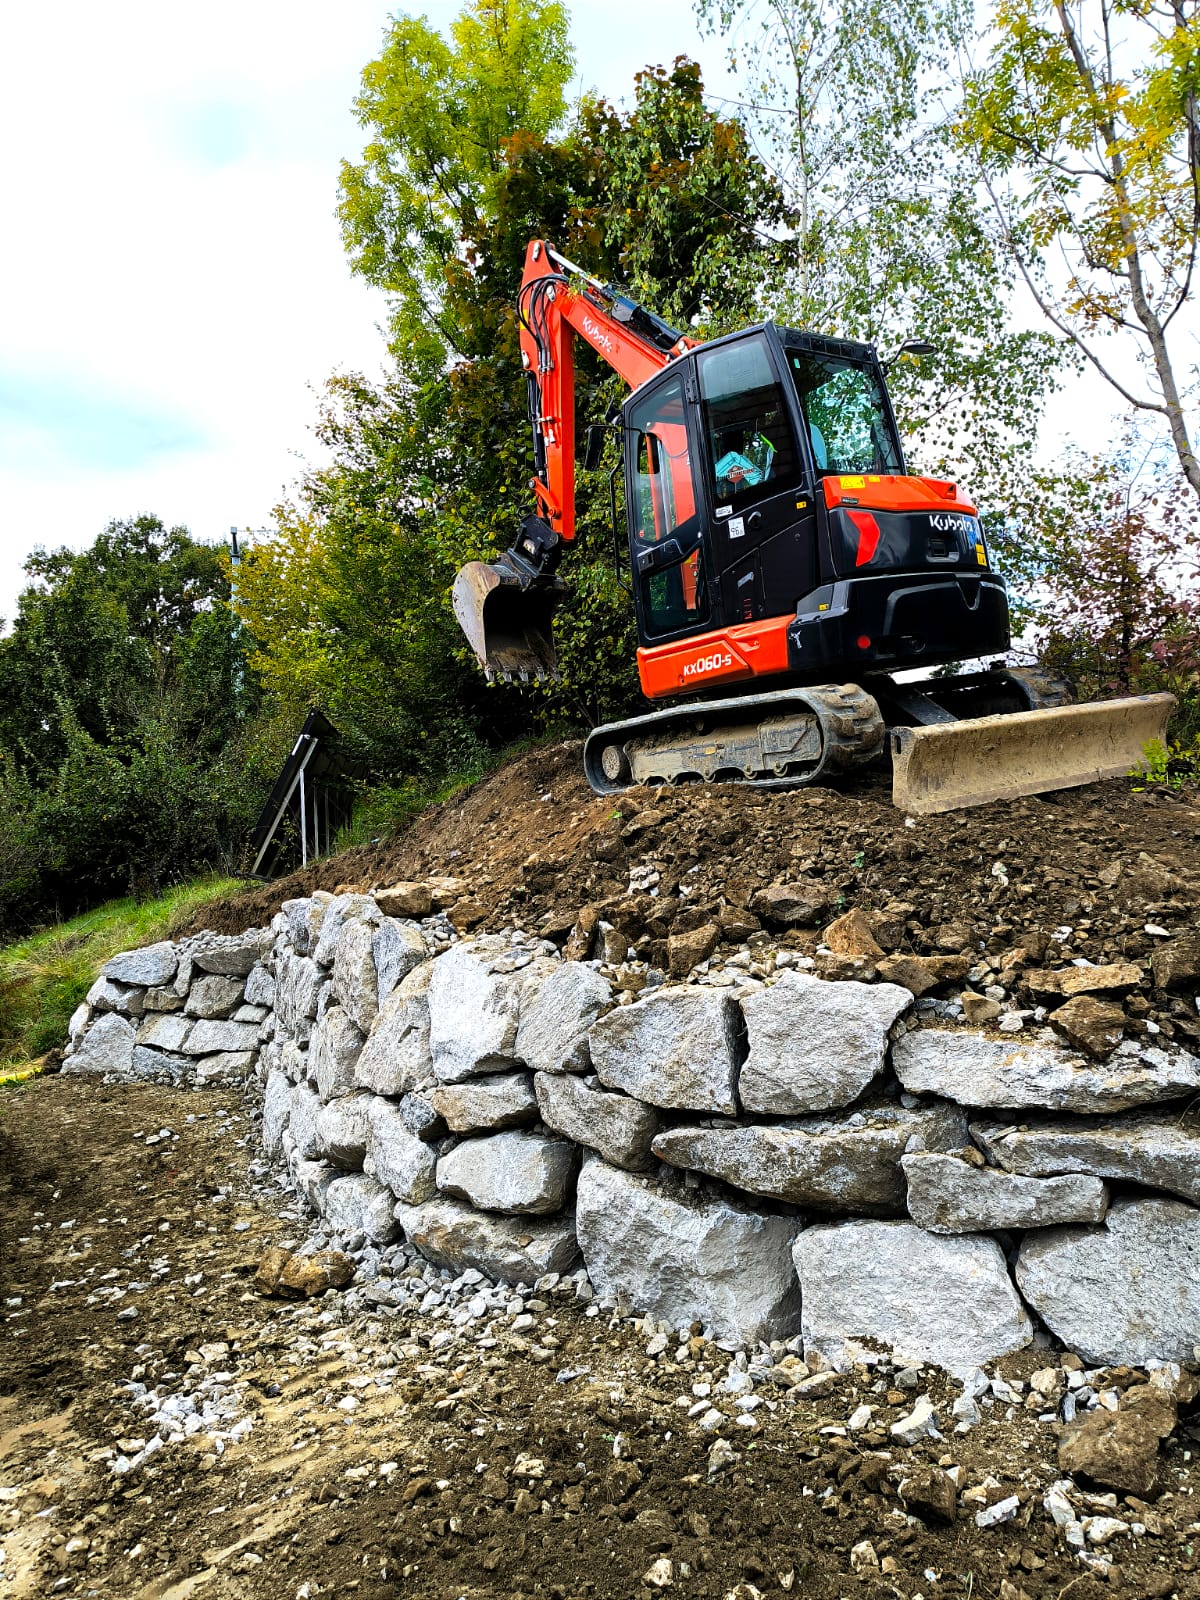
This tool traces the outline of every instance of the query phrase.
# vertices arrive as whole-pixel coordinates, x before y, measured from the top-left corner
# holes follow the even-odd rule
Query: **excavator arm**
[[[563,546],[575,537],[575,411],[574,340],[578,335],[634,389],[695,343],[645,308],[579,268],[540,239],[528,245],[518,305],[522,363],[526,376],[534,458],[533,492],[537,509],[523,519],[515,543],[494,563],[470,562],[457,574],[452,594],[455,616],[490,679],[527,681],[554,674],[555,664],[551,619],[566,590],[555,574]]]

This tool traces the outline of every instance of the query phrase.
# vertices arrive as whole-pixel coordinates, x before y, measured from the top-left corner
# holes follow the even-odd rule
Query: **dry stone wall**
[[[392,917],[396,897],[321,893],[285,903],[269,928],[156,945],[114,957],[72,1020],[64,1071],[198,1085],[244,1080],[261,1100],[263,1151],[331,1234],[352,1250],[383,1250],[402,1237],[433,1263],[519,1285],[574,1271],[615,1303],[680,1328],[697,1323],[731,1350],[770,1340],[839,1364],[887,1345],[898,1358],[965,1371],[1034,1342],[1062,1342],[1093,1363],[1191,1361],[1200,1342],[1200,1128],[1187,1109],[1200,1086],[1200,1060],[1151,1036],[1123,1041],[1103,1062],[1069,1049],[1047,1030],[1022,1037],[970,1027],[899,983],[817,977],[794,951],[742,950],[672,982],[636,963],[565,959],[554,944],[517,931],[463,939],[444,916]]]

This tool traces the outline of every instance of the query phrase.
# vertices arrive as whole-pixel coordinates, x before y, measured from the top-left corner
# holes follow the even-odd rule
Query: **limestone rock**
[[[333,966],[333,993],[357,1028],[364,1034],[368,1032],[378,1012],[377,986],[378,982],[373,950],[375,927],[359,918],[345,920],[338,935]]]
[[[138,1044],[134,1046],[131,1068],[134,1077],[160,1082],[180,1083],[193,1076],[196,1063],[192,1058],[174,1053],[159,1050]]]
[[[1200,1088],[1200,1062],[1188,1054],[1140,1047],[1128,1040],[1103,1067],[1056,1045],[1019,1043],[976,1035],[961,1030],[917,1029],[902,1036],[893,1046],[893,1065],[902,1085],[911,1092],[934,1093],[971,1107],[1034,1107],[1090,1113],[1117,1111],[1143,1104],[1185,1096]]]
[[[262,1119],[262,1141],[264,1150],[268,1157],[275,1159],[281,1154],[283,1143],[283,1134],[289,1123],[295,1091],[286,1074],[281,1071],[273,1071],[268,1076],[264,1087]]]
[[[999,1122],[972,1123],[971,1135],[992,1161],[1012,1172],[1034,1177],[1079,1173],[1137,1183],[1174,1194],[1200,1206],[1200,1126],[1194,1116],[1143,1113],[1098,1122],[1067,1118],[1051,1119],[1019,1127]]]
[[[495,1131],[527,1125],[538,1120],[538,1103],[534,1093],[532,1076],[527,1073],[512,1073],[471,1080],[461,1084],[436,1086],[428,1092],[429,1102],[451,1132],[460,1134]]]
[[[381,1007],[401,982],[427,959],[428,950],[420,928],[413,922],[399,920],[388,915],[379,923],[373,935],[372,950],[377,976],[377,1006]]]
[[[620,1171],[593,1157],[583,1166],[578,1185],[576,1223],[580,1246],[593,1285],[600,1295],[625,1294],[636,1310],[679,1326],[698,1319],[711,1329],[713,1337],[751,1346],[760,1339],[789,1338],[797,1332],[801,1300],[789,1254],[798,1224],[794,1219],[758,1214],[683,1187]]]
[[[381,1007],[356,1065],[356,1083],[380,1094],[398,1096],[406,1094],[427,1079],[433,1070],[430,1043],[430,1020],[427,993],[436,963],[426,962],[412,970]]]
[[[238,979],[214,974],[208,974],[197,979],[192,984],[184,1008],[187,1014],[192,1017],[208,1019],[226,1018],[244,999],[244,982]]]
[[[355,1069],[364,1045],[362,1034],[340,1006],[330,1006],[314,1029],[309,1051],[309,1071],[316,1084],[322,1100],[327,1101],[349,1093],[356,1087]]]
[[[667,941],[668,972],[674,977],[683,978],[697,966],[711,957],[720,937],[721,930],[718,924],[709,922],[688,931],[670,934]]]
[[[1108,1206],[1108,1187],[1098,1178],[1076,1174],[1045,1178],[1024,1177],[991,1168],[979,1167],[952,1155],[916,1153],[903,1157],[903,1169],[908,1185],[908,1210],[914,1221],[925,1230],[940,1234],[958,1234],[1007,1229],[1027,1229],[1066,1224],[1102,1222]]]
[[[301,1043],[308,1038],[312,1019],[316,1018],[319,995],[323,979],[321,972],[314,961],[308,957],[290,956],[284,959],[277,974],[276,1007],[276,1021],[281,1036],[301,1038]]]
[[[114,1011],[101,1014],[95,1019],[62,1069],[64,1073],[126,1074],[132,1071],[135,1040],[135,1028],[127,1018]]]
[[[145,1010],[146,991],[139,987],[117,982],[102,974],[87,992],[86,1005],[97,1011],[116,1011],[131,1017],[141,1016]]]
[[[500,1071],[516,1066],[516,1044],[520,999],[524,981],[521,972],[491,970],[492,952],[483,942],[467,942],[455,946],[434,962],[428,993],[431,1056],[435,1075],[443,1082],[458,1082],[471,1076]]]
[[[246,980],[244,998],[247,1003],[262,1006],[269,1010],[274,1009],[276,1001],[276,980],[270,971],[260,963],[252,969]]]
[[[659,988],[646,998],[608,1012],[593,1025],[589,1038],[592,1062],[601,1082],[656,1106],[731,1114],[737,1110],[735,1090],[741,1047],[739,1014],[733,999],[717,991],[695,987]]]
[[[1049,1019],[1051,1027],[1071,1045],[1099,1061],[1107,1060],[1122,1042],[1125,1018],[1122,1007],[1089,994],[1080,993],[1052,1013]]]
[[[599,1153],[609,1164],[630,1170],[641,1170],[652,1166],[651,1142],[661,1126],[661,1119],[654,1109],[624,1094],[606,1092],[597,1081],[560,1073],[538,1073],[534,1080],[537,1103],[546,1126]]]
[[[402,882],[374,892],[373,899],[387,918],[423,918],[429,916],[433,910],[433,893],[428,883],[412,882]]]
[[[426,1090],[417,1090],[404,1094],[399,1103],[399,1111],[406,1128],[417,1137],[427,1143],[439,1141],[448,1133],[444,1122],[431,1103]]]
[[[962,981],[967,975],[972,963],[968,956],[952,955],[925,957],[910,955],[893,955],[875,963],[879,979],[907,988],[917,998],[949,983]]]
[[[1177,1200],[1114,1200],[1103,1226],[1064,1228],[1029,1236],[1023,1241],[1016,1268],[1017,1281],[1027,1301],[1060,1340],[1092,1365],[1123,1364],[1142,1366],[1155,1362],[1191,1361],[1200,1323],[1200,1211]]]
[[[142,1012],[172,1012],[184,1009],[186,997],[175,993],[173,985],[155,986],[145,991],[137,990],[130,990],[131,1003],[136,1004],[139,997]],[[129,1010],[128,1014],[137,1015],[135,1011]]]
[[[742,1001],[750,1052],[742,1067],[738,1089],[745,1110],[782,1115],[844,1107],[856,1099],[884,1066],[890,1028],[911,1003],[911,992],[894,984],[829,983],[804,972],[785,971],[774,984],[747,995]]]
[[[313,946],[313,957],[320,966],[328,968],[333,966],[342,929],[347,921],[360,920],[374,925],[380,920],[381,914],[373,899],[362,894],[339,894],[326,901],[320,920],[319,934]]]
[[[1176,989],[1200,983],[1200,933],[1192,932],[1178,935],[1160,946],[1152,956],[1151,964],[1155,986],[1164,989]]]
[[[316,1132],[320,1156],[335,1165],[353,1171],[361,1170],[366,1153],[372,1125],[372,1113],[377,1097],[364,1093],[343,1095],[322,1106],[317,1115]]]
[[[1067,1000],[1083,993],[1125,994],[1141,986],[1142,970],[1136,963],[1123,962],[1103,965],[1071,966],[1062,969],[1055,974],[1059,981],[1058,990]]]
[[[317,1123],[322,1104],[320,1097],[308,1083],[294,1086],[291,1111],[288,1121],[288,1130],[296,1153],[301,1159],[316,1160],[321,1148],[317,1130]]]
[[[485,1214],[452,1200],[435,1199],[418,1206],[397,1205],[395,1215],[410,1243],[431,1262],[460,1271],[471,1267],[500,1282],[532,1284],[541,1275],[553,1272],[566,1273],[573,1268],[579,1256],[573,1221],[567,1217],[543,1219],[513,1218]]]
[[[653,1153],[673,1166],[701,1172],[752,1193],[818,1210],[875,1215],[903,1215],[905,1206],[905,1183],[900,1163],[906,1148],[955,1149],[966,1143],[966,1118],[958,1108],[947,1105],[912,1111],[887,1106],[846,1116],[821,1116],[768,1125],[723,1126],[703,1128],[681,1126],[664,1130],[654,1139]]]
[[[1059,1440],[1058,1463],[1061,1472],[1104,1489],[1145,1498],[1156,1494],[1157,1484],[1160,1432],[1149,1417],[1121,1410],[1115,1413],[1098,1407],[1066,1429]]]
[[[959,1374],[1030,1344],[1032,1324],[1008,1275],[1003,1252],[994,1240],[977,1237],[942,1238],[926,1232],[910,1222],[851,1221],[807,1228],[797,1239],[792,1251],[802,1295],[804,1341],[835,1362],[844,1358],[845,1345],[868,1339],[890,1346],[898,1359],[914,1363],[931,1362]]]
[[[514,1215],[546,1214],[560,1211],[566,1203],[578,1165],[579,1151],[570,1142],[522,1132],[507,1132],[465,1141],[437,1161],[437,1189],[453,1198],[462,1199],[479,1208]]]
[[[432,1197],[436,1191],[435,1176],[437,1161],[434,1151],[408,1126],[403,1112],[385,1101],[376,1100],[370,1120],[370,1132],[364,1165],[367,1172],[390,1189],[398,1201],[417,1206]]]
[[[239,1083],[245,1081],[255,1069],[258,1058],[257,1050],[244,1050],[220,1052],[197,1059],[191,1063],[193,1084],[198,1088]]]
[[[870,920],[860,908],[854,908],[828,925],[822,936],[822,942],[836,955],[866,958],[875,962],[884,956],[884,952],[877,941]]]
[[[391,1190],[369,1175],[362,1173],[335,1178],[325,1189],[322,1208],[329,1230],[344,1237],[361,1234],[374,1243],[386,1243],[395,1238],[399,1230],[393,1216],[394,1199]]]
[[[515,1048],[517,1056],[536,1072],[563,1072],[586,1071],[589,1064],[588,1031],[612,1001],[612,986],[595,969],[570,960],[556,964],[522,999]]]
[[[313,927],[312,920],[313,900],[308,897],[288,899],[281,904],[279,915],[283,921],[284,938],[299,955],[311,956]]]
[[[833,903],[833,890],[826,881],[809,878],[800,878],[785,882],[778,882],[755,893],[750,901],[749,908],[752,913],[768,922],[786,927],[800,926],[811,927],[818,925]]]
[[[319,1295],[330,1289],[340,1289],[349,1285],[354,1277],[354,1262],[341,1252],[328,1250],[304,1254],[291,1252],[274,1245],[264,1255],[257,1269],[254,1286],[261,1293],[271,1297],[295,1299]]]
[[[202,934],[188,946],[188,954],[193,963],[204,972],[231,977],[246,977],[258,961],[267,954],[275,940],[270,928],[254,928],[235,935]]]
[[[137,1033],[137,1042],[142,1045],[166,1051],[182,1051],[193,1026],[193,1020],[177,1013],[153,1013],[142,1021]]]
[[[178,1047],[190,1055],[206,1055],[221,1052],[238,1052],[257,1049],[260,1037],[260,1025],[255,1023],[241,1023],[230,1020],[211,1020],[199,1019],[191,1023],[186,1036],[186,1042]],[[167,1015],[160,1019],[162,1023],[185,1022],[185,1018]]]
[[[142,948],[121,953],[110,959],[103,967],[103,975],[121,984],[149,987],[164,985],[170,982],[176,974],[179,959],[176,947],[168,941],[162,941]]]
[[[327,1163],[314,1160],[297,1159],[288,1163],[297,1191],[314,1211],[323,1212],[327,1192],[333,1182],[345,1178],[345,1174],[339,1169]]]

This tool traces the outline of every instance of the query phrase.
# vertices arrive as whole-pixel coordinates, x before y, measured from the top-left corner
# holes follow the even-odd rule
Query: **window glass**
[[[633,431],[634,463],[634,499],[630,509],[634,554],[673,541],[682,559],[639,577],[647,629],[654,634],[665,634],[701,624],[707,617],[708,608],[688,439],[682,376],[663,384],[629,411],[629,426]]]
[[[898,444],[887,416],[881,387],[871,369],[841,358],[789,351],[789,364],[810,438],[818,473],[901,473],[903,469]]]
[[[699,355],[698,362],[704,423],[716,505],[739,508],[795,484],[798,476],[798,458],[792,428],[781,390],[775,378],[764,339],[759,335]]]

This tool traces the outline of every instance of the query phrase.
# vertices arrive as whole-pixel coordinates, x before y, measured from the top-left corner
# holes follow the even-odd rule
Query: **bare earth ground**
[[[512,1312],[448,1337],[445,1314],[345,1317],[339,1294],[296,1305],[264,1299],[252,1287],[258,1257],[285,1236],[280,1193],[252,1167],[256,1134],[248,1108],[231,1092],[190,1093],[43,1076],[0,1100],[0,1596],[85,1595],[141,1600],[340,1596],[454,1600],[461,1596],[637,1597],[654,1593],[643,1577],[667,1560],[675,1596],[937,1597],[1058,1596],[1198,1596],[1194,1451],[1200,1433],[1184,1423],[1166,1448],[1158,1530],[1104,1547],[1116,1564],[1104,1582],[1084,1572],[1059,1543],[1040,1496],[1056,1475],[1052,1426],[997,1404],[966,1437],[952,1433],[949,1381],[925,1372],[920,1383],[943,1408],[945,1438],[900,1448],[886,1429],[915,1399],[859,1368],[817,1400],[760,1406],[755,1429],[723,1425],[735,1459],[710,1477],[711,1435],[687,1419],[687,1400],[730,1359],[696,1339],[681,1366],[674,1350],[649,1361],[646,1331],[551,1291],[525,1302],[535,1328],[517,1333]],[[1021,1495],[1017,1520],[980,1531],[969,1508],[941,1530],[903,1513],[895,1478],[936,1461],[962,1467],[961,1489],[982,1487],[977,1504]],[[225,1410],[219,1422],[118,1475],[151,1433],[130,1397],[130,1382],[170,1395],[205,1392]],[[876,1409],[867,1429],[846,1434],[845,1420],[864,1400]],[[1029,1351],[1005,1367],[1014,1378],[1055,1357]],[[876,1563],[852,1571],[851,1549],[867,1539]]]

